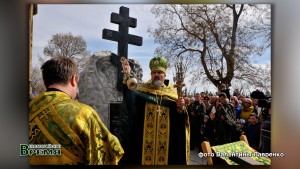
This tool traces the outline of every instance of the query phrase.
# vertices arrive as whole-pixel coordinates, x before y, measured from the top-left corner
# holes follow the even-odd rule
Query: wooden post
[[[209,142],[207,141],[203,141],[201,144],[201,145],[203,152],[203,153],[207,153],[211,154],[212,152],[212,150]],[[211,156],[208,156],[206,157],[207,161],[208,166],[209,165],[213,165],[213,161]]]
[[[240,140],[245,142],[245,143],[249,145],[246,135],[241,135],[240,138]]]
[[[28,18],[29,24],[29,42],[28,40],[29,47],[28,45],[29,51],[28,55],[29,59],[29,71],[28,69],[29,73],[29,96],[33,95],[32,94],[32,88],[31,84],[32,78],[32,42],[33,26],[33,16],[37,14],[37,4],[30,4],[29,7],[29,20]]]
[[[33,25],[33,4],[30,4],[29,7],[29,44],[28,42],[29,46],[28,45],[29,49],[29,97],[32,93],[32,88],[31,84],[32,76],[32,33],[33,27],[32,29]]]

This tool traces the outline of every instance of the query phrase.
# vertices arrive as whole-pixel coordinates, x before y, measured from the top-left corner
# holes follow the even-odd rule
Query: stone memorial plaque
[[[116,127],[120,121],[120,119],[123,117],[120,117],[121,105],[123,103],[119,102],[114,102],[116,103],[110,103],[109,107],[110,119],[110,132],[115,135],[117,131],[116,132]]]

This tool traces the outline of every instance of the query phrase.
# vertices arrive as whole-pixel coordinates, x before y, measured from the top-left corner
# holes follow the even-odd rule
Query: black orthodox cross
[[[114,41],[118,42],[118,53],[117,55],[113,54],[111,56],[111,62],[116,65],[118,66],[118,77],[117,88],[118,90],[122,90],[122,66],[120,60],[121,57],[125,57],[128,58],[128,44],[136,45],[138,46],[142,46],[142,37],[134,35],[128,34],[129,27],[135,28],[136,27],[137,19],[129,17],[129,8],[121,6],[119,12],[120,14],[115,13],[111,13],[111,18],[110,22],[112,23],[119,24],[119,31],[116,31],[107,29],[103,29],[102,34],[102,38],[105,39]]]

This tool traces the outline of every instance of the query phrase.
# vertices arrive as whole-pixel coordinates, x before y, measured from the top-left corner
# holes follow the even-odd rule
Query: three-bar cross
[[[140,46],[142,45],[142,37],[134,35],[128,34],[129,27],[135,28],[136,27],[137,19],[129,17],[129,8],[121,6],[119,12],[121,14],[113,13],[111,15],[111,23],[119,24],[119,31],[116,31],[107,29],[103,29],[102,34],[102,38],[105,39],[114,41],[118,42],[118,55],[112,54],[111,58],[111,62],[116,65],[118,66],[118,79],[117,88],[118,90],[122,90],[122,66],[120,60],[121,57],[125,57],[128,58],[128,44],[130,44]]]

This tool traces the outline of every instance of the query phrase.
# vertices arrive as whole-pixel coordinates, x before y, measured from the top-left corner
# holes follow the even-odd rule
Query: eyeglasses
[[[243,103],[251,104],[251,102],[245,102]]]

